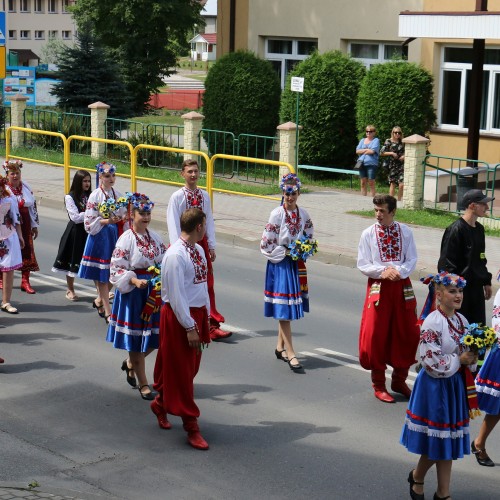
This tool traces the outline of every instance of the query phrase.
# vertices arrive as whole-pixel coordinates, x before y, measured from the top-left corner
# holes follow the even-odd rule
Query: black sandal
[[[436,494],[438,493],[434,493],[433,500],[446,500],[450,498],[452,497],[449,495],[445,497],[440,497]]]
[[[496,465],[495,464],[487,454],[485,449],[480,449],[476,448],[475,443],[475,441],[471,441],[471,451],[472,453],[475,457],[479,465],[489,467],[493,467]],[[485,458],[480,458],[479,454],[483,453],[484,452],[486,454]]]
[[[286,353],[286,350],[284,349],[280,351],[276,349],[275,350],[275,355],[278,360],[281,360],[286,362],[288,361],[288,357],[286,356],[287,355],[283,356],[283,353]]]
[[[291,370],[294,371],[300,370],[303,368],[301,364],[299,363],[295,365],[294,365],[290,362],[294,359],[299,360],[295,357],[297,356],[294,356],[287,361]]]
[[[141,396],[142,399],[147,400],[154,400],[156,395],[151,389],[151,387],[147,384],[145,384],[139,387],[139,392]],[[143,388],[145,387],[149,388],[149,392],[145,393],[142,392],[142,388]]]
[[[102,303],[99,307],[96,302],[97,299],[96,298],[93,302],[93,308],[97,310],[98,315],[102,318],[106,317],[105,316],[105,313],[104,306]]]
[[[424,482],[419,482],[415,481],[413,476],[414,470],[411,470],[408,477],[408,481],[410,485],[410,496],[412,500],[424,500],[424,494],[420,494],[416,493],[413,489],[413,485],[424,485]]]
[[[137,384],[135,376],[131,376],[129,372],[133,372],[133,368],[128,368],[128,365],[127,360],[124,360],[121,367],[122,371],[126,371],[126,377],[128,384],[135,388]]]

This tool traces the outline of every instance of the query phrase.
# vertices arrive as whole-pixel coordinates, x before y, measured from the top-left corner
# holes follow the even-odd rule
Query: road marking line
[[[238,327],[237,326],[226,323],[224,323],[223,326],[224,329],[230,331],[246,336],[251,337],[261,337],[264,335],[255,332]]]

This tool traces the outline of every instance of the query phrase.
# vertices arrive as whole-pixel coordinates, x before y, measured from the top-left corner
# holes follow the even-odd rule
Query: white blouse
[[[186,330],[196,325],[190,314],[190,307],[206,307],[209,314],[210,307],[207,284],[207,264],[202,247],[196,243],[195,248],[187,246],[182,239],[177,239],[167,250],[162,263],[161,278],[162,285],[161,294],[163,302],[169,302],[178,321]]]
[[[11,195],[12,196],[17,199],[18,203],[24,198],[24,206],[28,208],[29,213],[31,222],[31,227],[39,227],[39,219],[37,209],[36,200],[34,196],[33,192],[30,187],[26,182],[22,181],[22,194],[17,196],[13,193],[12,188],[8,185],[6,186]]]
[[[168,203],[167,210],[167,225],[170,244],[175,243],[179,238],[181,233],[180,224],[180,218],[183,212],[187,209],[195,207],[199,208],[206,214],[206,233],[209,249],[215,249],[216,245],[214,220],[209,196],[207,192],[201,189],[190,190],[185,187],[183,187],[172,194]]]
[[[435,378],[444,377],[450,377],[456,373],[460,368],[460,354],[467,350],[459,344],[460,339],[464,332],[461,329],[460,318],[464,327],[468,327],[468,323],[464,316],[459,313],[455,313],[453,317],[449,318],[452,324],[460,333],[453,330],[449,325],[446,317],[440,311],[436,310],[429,314],[422,324],[420,341],[418,351],[418,356],[423,367],[429,375]],[[475,365],[469,365],[470,370],[475,370]]]
[[[266,225],[262,236],[260,248],[263,255],[271,262],[275,264],[280,262],[285,258],[288,246],[295,238],[299,237],[305,232],[309,238],[313,238],[314,230],[313,224],[308,213],[305,209],[297,207],[297,209],[291,212],[287,211],[283,205],[274,209],[270,215],[269,221]]]
[[[148,230],[150,239],[149,244],[144,245],[147,241],[145,235],[138,235],[139,243],[133,232],[129,229],[120,236],[117,242],[111,258],[110,271],[110,282],[123,294],[128,293],[137,287],[129,282],[133,278],[137,278],[136,269],[146,269],[153,265],[161,263],[166,251],[166,248],[160,236],[154,231]]]
[[[119,191],[115,190],[105,191],[99,187],[91,193],[87,205],[84,215],[84,225],[86,232],[92,235],[96,235],[102,230],[103,226],[101,223],[102,217],[98,210],[99,204],[105,202],[107,198],[113,198],[116,200],[123,196]],[[122,217],[126,215],[126,208],[120,208],[115,211],[117,216]]]
[[[64,199],[67,212],[70,220],[76,224],[83,223],[85,215],[85,211],[80,212],[72,196],[68,194],[69,195],[65,195],[65,199]]]
[[[390,226],[384,226],[377,223],[364,230],[361,236],[358,248],[358,253],[357,268],[365,275],[375,279],[379,279],[383,271],[388,267],[393,267],[398,271],[403,279],[409,277],[416,267],[417,261],[417,252],[412,232],[408,226],[394,221]]]

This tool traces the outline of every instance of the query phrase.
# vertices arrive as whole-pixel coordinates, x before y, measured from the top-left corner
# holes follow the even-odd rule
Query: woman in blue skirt
[[[420,455],[417,467],[409,473],[410,497],[415,500],[424,500],[423,488],[425,476],[432,465],[436,465],[438,487],[434,496],[434,500],[442,500],[450,498],[450,485],[452,461],[469,453],[469,410],[467,402],[466,390],[461,371],[477,362],[477,356],[462,346],[460,342],[468,324],[464,316],[456,312],[461,307],[465,280],[456,275],[443,272],[427,279],[431,293],[435,290],[438,307],[426,317],[422,325],[418,356],[422,368],[418,374],[410,399],[400,441],[409,451]]]
[[[160,267],[166,248],[160,236],[155,232],[148,229],[151,219],[151,211],[154,205],[146,195],[137,193],[131,194],[127,193],[132,227],[123,233],[118,240],[111,259],[111,283],[117,288],[106,339],[116,348],[128,351],[129,356],[122,364],[122,370],[126,371],[128,383],[134,387],[139,381],[139,391],[142,398],[148,400],[154,399],[154,395],[148,384],[145,368],[145,357],[159,346],[159,308],[161,300],[159,291],[154,289],[150,279],[155,276],[154,271],[147,271],[152,266]]]
[[[102,203],[116,201],[123,196],[114,189],[116,167],[110,163],[102,162],[95,166],[98,177],[98,187],[91,194],[88,200],[84,217],[84,226],[88,236],[78,274],[79,278],[94,280],[98,292],[98,296],[93,303],[93,307],[97,310],[99,316],[105,318],[108,324],[111,311],[109,297],[110,283],[109,283],[111,255],[119,236],[123,231],[124,219],[126,212],[126,208],[120,208],[116,205],[114,210],[104,211],[99,209]]]
[[[301,182],[295,174],[286,174],[279,183],[283,193],[283,204],[272,211],[261,240],[261,251],[268,260],[266,269],[265,290],[265,304],[264,313],[266,317],[272,317],[279,321],[277,345],[275,352],[277,359],[287,362],[292,370],[301,370],[302,367],[296,357],[292,342],[291,321],[302,318],[305,312],[309,312],[309,303],[306,283],[300,283],[298,261],[291,258],[288,245],[293,241],[304,234],[311,239],[313,235],[313,224],[307,211],[297,206],[297,200],[300,194]]]
[[[494,301],[492,320],[492,326],[497,334],[497,341],[497,345],[492,348],[478,374],[475,383],[478,396],[479,408],[486,413],[478,435],[471,443],[471,451],[475,456],[479,465],[491,467],[496,466],[486,452],[486,440],[500,419],[500,340],[498,340],[500,336],[500,289],[496,294]]]

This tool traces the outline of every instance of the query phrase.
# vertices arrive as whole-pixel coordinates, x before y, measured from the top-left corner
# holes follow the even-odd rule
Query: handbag
[[[360,159],[358,159],[354,167],[354,170],[358,170],[364,166],[364,160]]]

